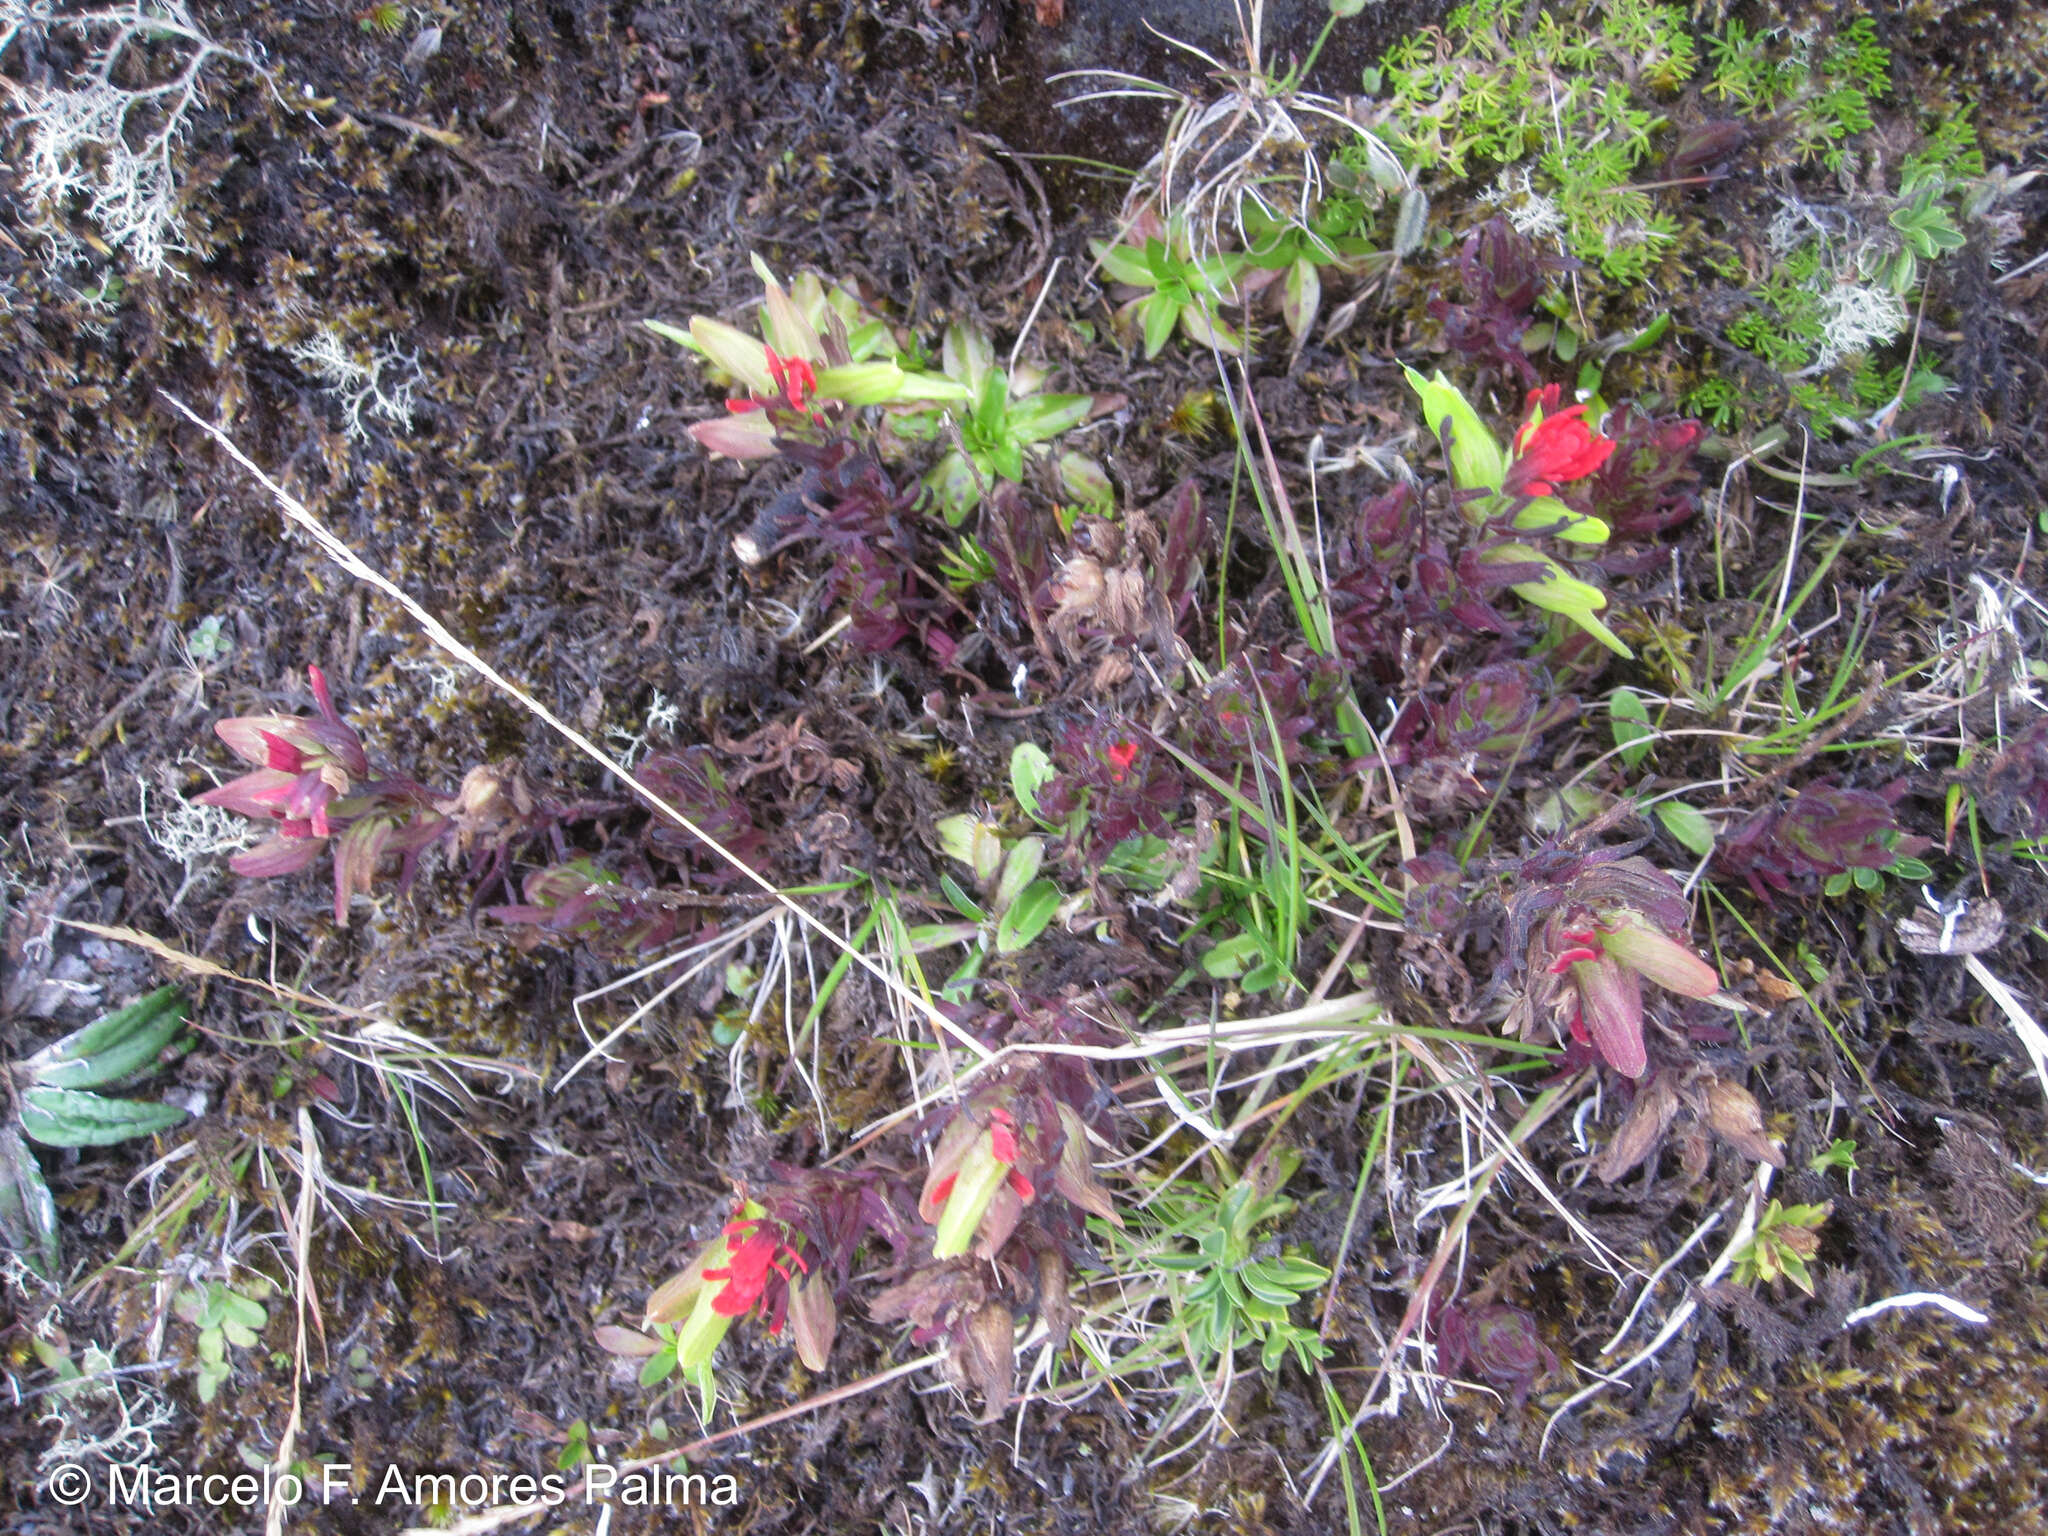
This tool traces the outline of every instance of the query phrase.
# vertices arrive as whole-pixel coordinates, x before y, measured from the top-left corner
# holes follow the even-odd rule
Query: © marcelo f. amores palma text
[[[586,1465],[579,1477],[557,1472],[538,1474],[420,1472],[393,1465],[363,1483],[361,1494],[354,1494],[355,1470],[349,1463],[323,1463],[312,1477],[270,1468],[233,1474],[180,1472],[149,1465],[110,1465],[95,1469],[73,1463],[57,1468],[43,1480],[43,1493],[58,1504],[79,1508],[89,1503],[128,1509],[213,1508],[256,1509],[276,1503],[295,1505],[310,1497],[323,1503],[352,1498],[357,1504],[465,1507],[528,1503],[614,1503],[631,1507],[732,1506],[740,1501],[737,1480],[729,1474],[707,1474],[660,1467],[624,1470],[599,1461]]]

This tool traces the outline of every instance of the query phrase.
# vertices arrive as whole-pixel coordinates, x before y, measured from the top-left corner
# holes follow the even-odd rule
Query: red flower
[[[1113,743],[1107,750],[1107,755],[1112,765],[1111,782],[1118,784],[1124,783],[1137,755],[1138,745],[1134,740]]]
[[[770,1273],[780,1276],[786,1287],[790,1277],[789,1264],[808,1274],[808,1264],[781,1236],[779,1228],[760,1218],[731,1221],[724,1229],[729,1254],[727,1265],[702,1271],[704,1282],[725,1281],[712,1300],[712,1311],[718,1316],[739,1317],[753,1308],[768,1287]],[[779,1317],[771,1332],[779,1331]]]
[[[1584,421],[1586,406],[1576,405],[1557,411],[1560,389],[1554,384],[1529,394],[1526,405],[1530,417],[1514,437],[1514,460],[1506,475],[1503,490],[1539,497],[1553,495],[1558,484],[1587,477],[1599,469],[1612,454],[1616,445]]]
[[[770,375],[783,390],[791,408],[799,412],[807,412],[809,399],[816,393],[818,387],[815,373],[809,361],[801,357],[783,358],[771,347],[765,349]]]

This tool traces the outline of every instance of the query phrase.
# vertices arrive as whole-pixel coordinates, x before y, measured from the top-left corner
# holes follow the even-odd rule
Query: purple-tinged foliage
[[[522,883],[523,902],[487,907],[484,914],[497,921],[584,941],[598,954],[634,959],[699,929],[706,915],[700,899],[681,889],[632,887],[585,856],[529,872]],[[523,948],[533,941],[530,935],[519,942]]]
[[[230,859],[230,869],[249,878],[269,878],[297,872],[315,861],[332,842],[336,923],[347,926],[350,896],[371,891],[378,865],[389,854],[402,856],[399,890],[407,889],[416,874],[419,853],[446,835],[452,826],[430,789],[406,777],[369,778],[370,764],[360,736],[340,718],[321,668],[309,665],[308,674],[319,718],[276,715],[229,718],[215,723],[219,738],[255,769],[198,797],[198,801],[275,826],[269,840]]]
[[[1270,646],[1254,646],[1239,654],[1208,686],[1184,718],[1184,745],[1191,756],[1222,776],[1246,762],[1253,751],[1270,757],[1275,734],[1288,763],[1301,760],[1306,737],[1315,730],[1322,709],[1342,682],[1341,671],[1327,658],[1298,659]]]
[[[1065,822],[1079,813],[1085,814],[1084,845],[1092,856],[1102,854],[1123,840],[1142,832],[1164,837],[1171,835],[1173,818],[1187,791],[1186,779],[1176,761],[1146,732],[1114,716],[1098,716],[1068,726],[1052,756],[1061,772],[1039,791],[1040,810],[1052,821]]]
[[[1712,168],[1725,164],[1750,143],[1756,131],[1750,124],[1740,119],[1715,119],[1702,122],[1684,131],[1665,163],[1662,173],[1663,178],[1684,180],[1702,176]]]
[[[1329,563],[1329,596],[1337,654],[1385,684],[1398,680],[1403,649],[1418,632],[1457,642],[1475,634],[1504,635],[1516,627],[1491,601],[1513,583],[1541,576],[1539,568],[1488,563],[1479,558],[1486,545],[1469,544],[1453,550],[1425,524],[1420,497],[1404,483],[1367,502],[1353,526],[1340,537]]]
[[[1498,1301],[1467,1306],[1452,1302],[1435,1315],[1432,1329],[1437,1355],[1437,1371],[1448,1377],[1470,1364],[1491,1386],[1510,1392],[1514,1407],[1520,1410],[1537,1381],[1559,1369],[1558,1357],[1544,1344],[1534,1318],[1527,1310]]]
[[[901,492],[876,460],[843,437],[817,444],[778,439],[787,457],[805,468],[798,483],[769,502],[733,546],[745,564],[759,564],[777,551],[807,539],[814,539],[832,558],[827,601],[845,604],[850,614],[849,638],[862,650],[881,652],[917,635],[946,663],[958,644],[935,623],[942,605],[926,591],[916,571],[920,553],[916,530],[921,520],[914,509],[918,491]]]
[[[1924,852],[1931,844],[1927,838],[1906,835],[1897,825],[1893,808],[1908,786],[1902,779],[1874,792],[1821,784],[1809,786],[1791,800],[1776,802],[1753,814],[1718,843],[1715,863],[1724,872],[1741,876],[1759,899],[1770,903],[1774,894],[1811,893],[1823,879],[1859,868],[1882,870],[1898,859]]]
[[[653,754],[638,766],[635,776],[659,797],[678,810],[729,853],[756,871],[765,868],[765,835],[756,828],[747,807],[729,785],[709,748],[700,745]],[[692,876],[699,885],[716,888],[740,879],[737,871],[704,840],[661,816],[649,825],[645,840],[653,853]]]
[[[1387,735],[1386,746],[1392,765],[1423,770],[1426,777],[1449,782],[1448,774],[1459,774],[1472,795],[1483,797],[1490,789],[1475,776],[1482,772],[1499,773],[1531,758],[1544,733],[1575,716],[1579,707],[1575,697],[1554,695],[1548,673],[1531,661],[1490,663],[1451,685],[1442,698],[1413,698],[1401,711]]]
[[[1468,302],[1454,305],[1439,298],[1431,300],[1430,313],[1443,322],[1447,345],[1481,364],[1511,369],[1533,386],[1539,375],[1521,346],[1546,274],[1576,265],[1565,258],[1545,255],[1504,218],[1495,217],[1469,236],[1461,253],[1459,267]]]
[[[1674,417],[1655,418],[1627,404],[1609,415],[1602,428],[1616,446],[1611,456],[1579,490],[1587,511],[1609,524],[1609,543],[1645,542],[1692,517],[1697,510],[1695,452],[1706,431],[1698,420]],[[1613,570],[1615,561],[1602,562]],[[1649,558],[1662,559],[1661,551]]]
[[[1442,937],[1451,934],[1458,926],[1466,910],[1461,867],[1452,855],[1442,850],[1434,850],[1404,862],[1402,871],[1412,883],[1404,900],[1403,921],[1411,932]]]
[[[2013,735],[1989,765],[1978,801],[1990,825],[2003,836],[2038,838],[2048,833],[2048,716],[2042,716]]]

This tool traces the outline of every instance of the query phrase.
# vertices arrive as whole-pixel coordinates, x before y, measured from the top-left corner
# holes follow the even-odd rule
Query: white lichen
[[[415,392],[423,378],[416,353],[404,353],[387,343],[365,353],[352,352],[333,328],[319,327],[307,341],[290,349],[290,355],[324,384],[342,408],[344,433],[354,440],[367,441],[371,436],[364,417],[380,418],[401,430],[410,430],[415,404]]]
[[[13,82],[5,95],[26,151],[18,161],[20,191],[39,214],[36,227],[58,265],[83,257],[86,249],[66,227],[68,213],[80,207],[107,245],[123,251],[139,270],[154,273],[169,269],[171,255],[189,250],[182,223],[175,157],[203,95],[206,74],[226,63],[261,69],[252,51],[217,43],[200,31],[183,0],[136,0],[100,9],[67,12],[44,0],[0,0],[0,55],[22,35],[44,38],[63,32],[85,48],[84,61],[68,80]]]
[[[1504,168],[1493,186],[1479,194],[1482,201],[1500,208],[1516,231],[1531,239],[1547,240],[1561,244],[1565,229],[1564,214],[1556,201],[1533,187],[1530,168],[1524,164]]]
[[[1827,369],[1845,357],[1855,356],[1896,338],[1906,330],[1911,318],[1902,300],[1888,288],[1862,282],[1838,282],[1822,290],[1818,296],[1823,316],[1820,343],[1814,366]]]

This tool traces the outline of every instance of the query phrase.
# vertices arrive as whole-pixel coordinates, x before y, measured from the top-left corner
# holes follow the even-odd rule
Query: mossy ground
[[[378,756],[450,788],[469,764],[518,756],[536,778],[599,792],[557,741],[437,662],[397,609],[347,582],[157,396],[165,390],[217,418],[332,526],[558,714],[593,733],[642,731],[657,694],[679,706],[679,740],[737,737],[800,710],[865,772],[853,792],[762,796],[786,879],[867,868],[910,890],[935,886],[932,821],[1002,781],[1012,725],[998,720],[939,770],[907,739],[940,675],[906,651],[882,663],[782,637],[792,611],[816,631],[814,572],[795,561],[746,575],[726,550],[765,492],[682,437],[718,401],[640,319],[735,312],[756,286],[746,256],[833,273],[927,336],[955,318],[1013,337],[1050,258],[1080,268],[1119,191],[1062,161],[1029,172],[1012,149],[1137,164],[1157,129],[1134,110],[1060,114],[1046,68],[1137,60],[1085,55],[1119,14],[1075,0],[1064,32],[990,1],[639,7],[514,2],[444,7],[442,49],[417,70],[346,9],[216,8],[201,17],[328,101],[297,111],[249,79],[221,79],[196,130],[187,214],[199,247],[180,278],[133,276],[109,313],[8,240],[0,251],[0,539],[9,557],[0,632],[0,825],[14,898],[77,884],[69,913],[139,929],[226,966],[383,1009],[442,1044],[555,1078],[583,1048],[570,1001],[614,969],[565,947],[522,952],[471,913],[453,870],[337,930],[318,880],[243,882],[168,859],[138,816],[138,788],[200,790],[214,717],[274,706],[317,659]],[[1759,1018],[1749,1064],[1789,1155],[1786,1200],[1834,1200],[1815,1298],[1719,1289],[1679,1341],[1534,1451],[1557,1381],[1515,1411],[1474,1393],[1361,1431],[1383,1479],[1389,1530],[2020,1532],[2048,1529],[2048,1333],[2040,1192],[2011,1169],[2048,1167],[2041,1100],[2000,1021],[1950,962],[1903,956],[1873,901],[1761,916],[1824,957],[1818,997],[1879,1089],[1881,1116],[1814,1017],[1796,1005]],[[283,1163],[314,1109],[329,1175],[366,1193],[320,1219],[309,1265],[322,1322],[297,1437],[306,1454],[427,1471],[542,1472],[578,1417],[613,1458],[651,1452],[654,1412],[686,1437],[693,1415],[678,1396],[657,1405],[591,1343],[712,1230],[734,1177],[811,1150],[771,1019],[754,1101],[734,1103],[704,998],[679,996],[559,1094],[520,1082],[419,1121],[442,1218],[375,1198],[425,1199],[420,1150],[388,1091],[330,1053],[277,1050],[275,1008],[216,983],[194,1011],[211,1038],[177,1073],[209,1099],[192,1158],[238,1192],[193,1214],[182,1256],[145,1249],[53,1316],[65,1342],[140,1362],[179,1263],[232,1251],[284,1278],[275,1214],[298,1189]],[[1329,1432],[1323,1404],[1294,1375],[1244,1378],[1227,1441],[1198,1462],[1134,1471],[1145,1424],[1112,1396],[982,1427],[955,1397],[908,1381],[757,1434],[709,1459],[744,1489],[718,1528],[753,1530],[1335,1530],[1332,1499],[1301,1510],[1296,1479]],[[1865,530],[1844,559],[1843,590],[1890,583],[1866,661],[1895,675],[1924,659],[1975,567],[2037,575],[2044,284],[1993,285],[1963,254],[1939,336],[1965,388],[1908,423],[1981,452],[1960,506],[1908,477],[1820,493]],[[1279,457],[1299,461],[1313,434],[1409,417],[1393,358],[1427,343],[1426,298],[1455,281],[1452,244],[1426,250],[1338,344],[1269,357],[1254,386]],[[1110,455],[1129,504],[1149,506],[1189,473],[1221,499],[1232,453],[1177,429],[1176,407],[1214,377],[1206,355],[1130,363],[1071,324],[1105,317],[1069,286],[1037,321],[1036,341],[1077,387],[1129,394]],[[1887,24],[1905,82],[1973,100],[1991,152],[2038,155],[2047,12],[1923,3]],[[1533,1309],[1558,1353],[1591,1360],[1627,1306],[1549,1212],[1507,1193],[1473,1223],[1467,1269]],[[165,1325],[159,1463],[208,1470],[271,1454],[291,1403],[289,1306],[274,1304],[263,1342],[210,1405],[195,1400],[190,1329]],[[1697,1182],[1671,1168],[1569,1193],[1605,1241],[1649,1267],[1747,1175],[1724,1151]],[[46,1160],[75,1274],[105,1266],[163,1191],[135,1145]],[[1363,1380],[1434,1239],[1388,1218],[1360,1231],[1332,1314],[1340,1382]],[[414,423],[349,440],[335,403],[289,354],[319,327],[418,356]],[[35,1501],[36,1459],[52,1439],[32,1405],[0,1424],[0,1464],[22,1529],[226,1530],[210,1511],[70,1515]],[[1302,1116],[1297,1241],[1334,1245],[1365,1139],[1352,1104]],[[879,999],[849,988],[827,1021],[826,1097],[843,1129],[889,1108],[888,1055],[865,1026]],[[720,1374],[741,1419],[816,1388],[786,1350],[736,1333]],[[1851,1306],[1921,1288],[1954,1293],[1991,1314],[1980,1330],[1917,1312],[1842,1331]],[[1760,512],[1727,528],[1728,591],[1749,592],[1783,560],[1782,533]],[[1424,1107],[1403,1131],[1425,1185],[1455,1167],[1456,1122]],[[1390,2],[1325,62],[1348,71],[1434,11]],[[2048,915],[2048,886],[2023,862],[1988,867],[2017,933]],[[1157,952],[1109,962],[1079,940],[1056,952],[1051,981],[1161,971]],[[383,1533],[421,1510],[306,1507],[302,1529]],[[43,1305],[10,1300],[7,1365],[29,1391],[48,1385],[27,1344]],[[895,1341],[856,1322],[841,1333],[834,1383],[890,1361]],[[1371,966],[1397,1008],[1437,1007],[1389,940]],[[1648,615],[1689,634],[1718,622],[1699,586]],[[1639,384],[1678,394],[1710,355],[1646,361]],[[1806,1161],[1840,1135],[1859,1145],[1855,1192]],[[209,615],[235,640],[224,661],[195,666],[185,639]],[[2020,938],[2000,962],[2037,999],[2042,950]],[[1714,194],[1718,228],[1757,215],[1748,183]],[[0,1026],[10,1058],[54,1031],[21,1015]],[[1907,819],[1939,832],[1939,769]],[[1874,784],[1907,766],[1899,746],[1855,765]],[[1536,1149],[1553,1170],[1574,1156],[1561,1124]],[[621,1509],[613,1532],[674,1526]],[[1473,209],[1440,199],[1435,218],[1462,229]]]

